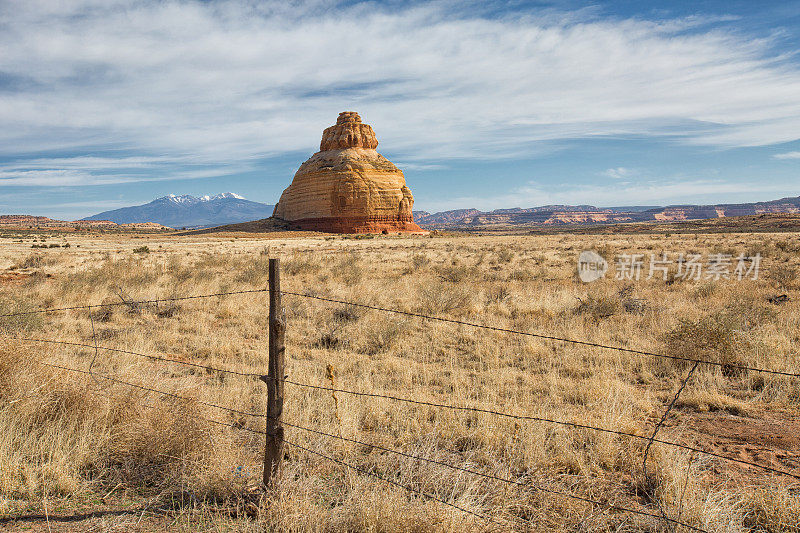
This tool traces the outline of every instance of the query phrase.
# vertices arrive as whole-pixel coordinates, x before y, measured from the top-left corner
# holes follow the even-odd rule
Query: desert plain
[[[708,532],[800,530],[800,378],[739,369],[743,366],[800,374],[800,236],[796,233],[671,233],[623,234],[336,236],[316,233],[228,234],[110,234],[27,230],[0,235],[0,314],[110,303],[114,306],[0,317],[0,530],[63,531],[682,531],[664,516]],[[286,295],[286,376],[290,381],[377,395],[370,397],[286,384],[283,419],[333,436],[286,427],[287,446],[280,476],[266,492],[260,491],[265,420],[233,411],[265,414],[265,384],[258,379],[101,349],[111,348],[245,373],[267,373],[267,296],[263,291],[174,301],[180,297],[265,289],[268,258],[281,258],[281,282],[286,291],[507,329],[716,363],[697,366],[658,431],[658,438],[743,461],[739,462],[654,442],[643,465],[647,440],[520,417],[575,423],[650,437],[689,373],[692,363]],[[577,275],[578,253],[593,249],[607,259],[622,254],[715,254],[761,256],[759,279],[676,279],[674,266],[648,279],[647,262],[639,279],[616,279],[613,261],[604,279],[584,284]],[[378,396],[390,396],[481,411],[406,402]],[[795,476],[779,474],[744,463],[757,463]],[[427,459],[421,460],[386,452],[372,445]]]

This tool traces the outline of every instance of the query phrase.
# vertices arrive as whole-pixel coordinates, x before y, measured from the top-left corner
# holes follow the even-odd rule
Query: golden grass
[[[791,270],[798,266],[798,237],[791,235],[696,235],[599,237],[557,235],[522,237],[386,237],[362,239],[310,237],[265,241],[213,237],[69,237],[70,248],[30,251],[30,243],[2,243],[0,268],[32,276],[0,286],[0,313],[46,306],[105,303],[261,288],[266,285],[268,257],[282,257],[284,289],[526,331],[735,364],[800,372],[800,294]],[[112,490],[188,518],[174,521],[178,529],[312,531],[484,531],[489,526],[477,518],[288,446],[282,479],[250,518],[240,515],[260,478],[263,436],[215,425],[199,417],[262,430],[261,421],[38,365],[42,361],[87,370],[95,354],[93,349],[8,340],[14,336],[62,339],[93,345],[92,327],[100,345],[245,371],[266,372],[266,297],[261,293],[1,319],[0,387],[0,511],[9,516],[40,508],[45,500],[65,507],[90,505]],[[287,374],[296,381],[329,386],[332,373],[341,388],[583,423],[648,435],[690,367],[678,362],[488,331],[287,296]],[[286,421],[498,476],[658,514],[660,506],[668,516],[711,531],[797,531],[800,506],[791,480],[655,444],[651,450],[646,479],[642,470],[644,442],[592,431],[500,417],[299,388],[286,385]],[[619,512],[288,428],[286,438],[523,530],[667,530],[660,520]],[[659,437],[706,445],[691,423],[696,414],[797,420],[798,381],[725,367],[700,367]],[[608,257],[618,253],[761,251],[765,275],[758,281],[683,282],[605,280],[583,285],[575,274],[577,253],[592,247]],[[265,389],[257,379],[218,374],[101,350],[94,368],[100,374],[249,412],[264,412]],[[767,303],[767,297],[786,293],[791,299],[780,306]],[[791,448],[784,469],[796,464],[798,449]]]

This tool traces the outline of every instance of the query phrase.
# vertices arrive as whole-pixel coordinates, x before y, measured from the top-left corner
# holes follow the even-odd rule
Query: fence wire
[[[647,441],[643,463],[644,476],[647,477],[647,459],[652,443],[663,444],[765,470],[773,473],[800,479],[800,475],[757,463],[657,438],[658,433],[699,364],[798,378],[800,374],[795,373],[658,353],[489,325],[429,315],[292,291],[281,291],[282,294],[368,309],[499,332],[629,353],[642,356],[671,359],[694,364],[649,437],[630,432],[603,428],[586,424],[526,415],[518,415],[494,410],[416,400],[390,395],[355,391],[305,383],[283,378],[284,382],[295,386],[359,396],[379,398],[427,406],[480,413],[515,419],[549,423],[581,429],[603,432]],[[178,364],[214,372],[265,379],[273,379],[258,373],[237,371],[178,359],[97,345],[92,316],[93,344],[51,339],[16,337],[8,337],[19,341],[45,343],[94,349],[95,353],[88,371],[51,363],[40,363],[45,366],[82,374],[165,396],[248,417],[267,418],[264,414],[248,412],[129,382],[91,371],[101,351],[131,355],[165,363]],[[692,530],[706,532],[701,529],[668,517],[659,504],[661,516],[643,511],[606,503],[539,485],[511,479],[408,453],[298,425],[283,421],[286,426],[327,437],[357,444],[418,461],[426,462],[489,479],[562,496],[620,511],[664,520],[670,527],[679,526]],[[266,288],[144,300],[124,300],[110,303],[49,308],[0,314],[0,318],[85,309],[89,310],[109,307],[132,306],[236,295],[267,292]],[[285,439],[287,444],[366,475],[372,476],[428,499],[441,503],[491,523],[506,527],[507,523],[455,504],[365,469]],[[200,416],[199,418],[240,430],[266,433],[239,425],[229,424]]]
[[[701,364],[739,370],[744,370],[796,378],[800,378],[800,373],[796,373],[752,367],[748,366],[672,355],[646,351],[623,347],[548,335],[534,332],[523,331],[477,323],[428,315],[407,311],[324,297],[316,295],[282,290],[282,294],[312,299],[344,305],[352,306],[436,321],[461,325],[516,335],[526,336],[610,350],[620,351],[637,355],[668,359]]]
[[[384,399],[417,405],[478,413],[525,421],[539,422],[611,434],[624,437],[647,441],[645,460],[653,443],[674,447],[723,460],[756,468],[776,474],[800,480],[800,475],[788,471],[739,458],[729,456],[673,441],[656,438],[657,433],[677,400],[677,395],[672,401],[650,437],[636,433],[600,427],[578,422],[573,422],[530,415],[522,415],[475,407],[454,405],[407,398],[392,395],[364,392],[299,382],[285,377],[284,383],[299,387],[358,396]],[[242,372],[136,352],[75,342],[17,337],[9,337],[15,340],[46,343],[95,349],[136,356],[154,360],[200,368],[212,372],[226,373],[240,376],[258,378],[262,380],[273,379],[261,374]],[[93,372],[71,369],[78,372],[84,372],[101,378],[147,390],[151,390],[142,386],[128,383],[109,376],[97,374]],[[266,416],[261,414],[249,413],[237,410],[231,410],[235,413],[248,416]],[[685,380],[679,392],[687,385]],[[191,398],[182,398],[191,402]]]
[[[662,517],[648,512],[608,503],[531,483],[510,479],[433,459],[338,435],[288,422],[282,421],[283,425],[322,436],[356,444],[422,462],[429,463],[492,480],[569,498],[622,512],[634,514],[651,518],[662,519]],[[508,524],[491,517],[457,505],[420,490],[387,478],[369,470],[284,439],[284,443],[300,449],[359,472],[379,479],[431,500],[444,504],[492,523],[507,527]],[[197,415],[197,418],[234,429],[265,435],[266,432]],[[144,387],[147,391],[195,403],[197,400],[167,392]],[[667,517],[665,518],[670,523],[704,533],[709,533],[705,530]],[[54,367],[89,374],[91,372],[55,365],[46,364]],[[233,410],[238,414],[266,418],[264,415]],[[207,406],[230,411],[227,407],[201,402],[197,402]],[[143,389],[137,385],[121,381],[116,382]],[[140,404],[149,408],[156,407],[148,404]],[[93,391],[104,396],[111,396],[105,393]]]

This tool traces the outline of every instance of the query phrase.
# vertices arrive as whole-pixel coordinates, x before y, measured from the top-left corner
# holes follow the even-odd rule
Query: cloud
[[[377,130],[383,152],[415,165],[438,164],[449,158],[481,159],[527,157],[547,151],[549,144],[600,136],[650,136],[719,147],[768,145],[800,139],[800,69],[791,60],[771,54],[770,42],[706,25],[722,19],[695,17],[664,21],[601,19],[593,12],[534,11],[495,17],[437,2],[381,8],[378,4],[334,5],[323,2],[178,1],[130,0],[29,1],[0,4],[0,123],[0,155],[17,158],[57,150],[102,154],[100,158],[53,161],[44,168],[25,168],[21,158],[15,175],[0,175],[6,184],[53,185],[152,179],[172,162],[237,165],[287,153],[315,151],[322,129],[334,122],[337,112],[354,108]],[[141,159],[105,155],[110,149],[150,155]],[[140,170],[114,178],[118,171]]]
[[[791,152],[783,153],[772,156],[776,159],[786,160],[787,159],[800,159],[800,151],[793,151]]]
[[[244,164],[198,168],[190,166],[176,166],[172,164],[155,166],[144,164],[135,164],[123,161],[115,166],[113,159],[101,158],[101,163],[86,161],[86,168],[81,167],[80,160],[92,158],[71,158],[62,163],[60,159],[39,161],[53,161],[47,166],[59,168],[42,168],[26,169],[25,164],[0,165],[0,187],[40,186],[57,187],[71,187],[118,184],[142,182],[167,181],[181,179],[199,179],[234,175],[251,169],[249,165]],[[131,169],[141,169],[143,165],[154,173],[144,173],[124,172]],[[116,172],[105,172],[105,170],[113,170]]]
[[[622,167],[618,167],[616,168],[610,168],[602,173],[606,177],[617,180],[628,179],[636,172],[628,168]]]

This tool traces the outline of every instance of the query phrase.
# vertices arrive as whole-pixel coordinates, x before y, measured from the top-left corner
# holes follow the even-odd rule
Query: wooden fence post
[[[272,479],[277,475],[282,461],[284,441],[284,429],[282,425],[282,418],[284,394],[284,363],[285,345],[284,340],[286,323],[281,301],[280,276],[280,263],[278,258],[269,258],[269,351],[268,374],[265,380],[267,387],[267,405],[266,438],[263,479],[264,487],[269,487]]]

